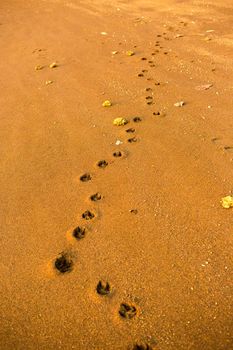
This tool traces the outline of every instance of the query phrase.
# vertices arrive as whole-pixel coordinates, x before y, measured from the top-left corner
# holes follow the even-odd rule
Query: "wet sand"
[[[0,350],[96,349],[127,350],[228,350],[233,349],[232,284],[232,209],[223,209],[220,202],[222,197],[232,194],[233,144],[233,90],[232,33],[233,7],[231,1],[151,1],[95,1],[61,0],[35,1],[3,0],[0,5],[1,81],[1,159],[1,219]],[[126,118],[128,125],[114,126],[113,120],[119,117]],[[106,99],[111,101],[111,107],[101,106]]]

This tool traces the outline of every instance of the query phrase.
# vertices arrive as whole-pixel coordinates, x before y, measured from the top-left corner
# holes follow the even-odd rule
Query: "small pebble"
[[[125,118],[119,117],[120,118],[115,118],[113,122],[113,124],[117,126],[121,126],[127,124],[128,122]]]
[[[180,101],[178,102],[177,102],[173,105],[177,107],[181,107],[186,103],[184,101]]]
[[[126,52],[127,57],[128,56],[132,56],[136,54],[134,52],[129,50],[129,51]]]
[[[102,104],[103,107],[108,107],[112,106],[112,105],[111,101],[107,100],[105,100]]]
[[[57,63],[55,62],[51,63],[49,66],[50,68],[54,68],[57,67]]]

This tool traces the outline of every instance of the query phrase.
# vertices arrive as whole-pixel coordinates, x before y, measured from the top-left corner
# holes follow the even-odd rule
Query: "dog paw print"
[[[95,216],[96,215],[92,212],[88,210],[87,210],[82,214],[82,218],[86,220],[92,220]]]
[[[138,212],[138,210],[136,209],[131,209],[130,212],[131,213],[136,215]]]
[[[87,182],[91,180],[91,175],[88,173],[86,173],[81,176],[80,177],[80,181],[85,182]]]
[[[122,303],[120,306],[119,311],[119,315],[124,318],[127,319],[131,319],[136,316],[137,310],[135,306],[134,306],[126,303]]]
[[[99,295],[106,295],[110,294],[111,290],[110,284],[107,281],[106,283],[101,281],[99,281],[97,285],[96,290]]]
[[[90,196],[90,200],[95,202],[101,200],[102,197],[100,193],[98,192]]]
[[[231,152],[233,151],[233,147],[231,146],[224,146],[224,150]]]
[[[125,131],[128,133],[134,133],[135,131],[135,129],[134,128],[130,128]]]
[[[62,252],[55,260],[54,265],[55,269],[59,271],[59,272],[63,274],[69,272],[71,272],[73,268],[73,261],[69,255],[68,253]]]
[[[113,153],[113,157],[117,158],[122,157],[122,152],[121,151],[117,151]]]
[[[132,350],[153,350],[153,348],[148,344],[140,344],[137,343],[133,346]]]
[[[77,238],[75,239],[79,240],[85,237],[86,231],[86,229],[80,226],[79,226],[74,229],[72,234],[74,238]]]
[[[164,112],[156,111],[157,112],[153,112],[154,117],[155,116],[164,117],[165,115],[165,113]]]
[[[134,138],[129,138],[127,141],[130,143],[134,143],[138,141],[136,137],[132,137]]]
[[[143,120],[139,117],[134,117],[133,120],[133,122],[137,123],[142,121]]]
[[[108,164],[109,163],[105,160],[100,160],[97,164],[98,167],[104,169],[102,168],[106,168]]]

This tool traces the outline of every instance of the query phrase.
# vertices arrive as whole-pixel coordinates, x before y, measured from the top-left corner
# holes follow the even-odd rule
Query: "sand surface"
[[[233,349],[232,256],[233,237],[232,232],[233,209],[223,209],[219,200],[233,192],[233,60],[233,6],[231,0],[192,1],[170,0],[43,0],[2,0],[0,6],[0,80],[1,126],[0,131],[1,149],[0,166],[1,212],[0,350],[51,350],[55,349],[110,350],[228,350]],[[132,308],[128,319],[119,313],[122,302]],[[72,233],[76,227],[85,228],[85,237],[77,240]],[[124,116],[130,123],[123,126],[113,126],[113,119]],[[107,295],[99,295],[95,289],[100,280],[104,288],[108,281]],[[62,253],[68,270],[62,274],[55,268],[55,263],[63,268]],[[101,200],[91,202],[90,195],[100,193]],[[90,181],[80,181],[80,175],[90,173]],[[89,220],[81,216],[88,210],[95,216]],[[97,163],[103,159],[107,162],[106,168],[99,168]],[[113,106],[103,107],[104,100],[111,100]],[[180,101],[186,102],[181,108],[173,105]],[[114,157],[113,153],[119,151],[122,157]],[[129,50],[135,52],[131,57],[126,54]],[[54,61],[57,67],[48,67]]]

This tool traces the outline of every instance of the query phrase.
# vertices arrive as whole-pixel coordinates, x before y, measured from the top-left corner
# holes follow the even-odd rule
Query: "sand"
[[[0,350],[97,349],[128,350],[233,350],[232,216],[233,208],[222,209],[220,198],[232,194],[233,142],[233,92],[232,32],[233,8],[231,0],[184,1],[172,0],[144,1],[108,0],[54,0],[38,1],[2,0],[0,5],[1,81],[1,126],[0,130],[1,148],[1,219]],[[128,121],[127,125],[115,126],[113,120],[120,117]],[[101,106],[105,100],[111,101],[111,106]]]

